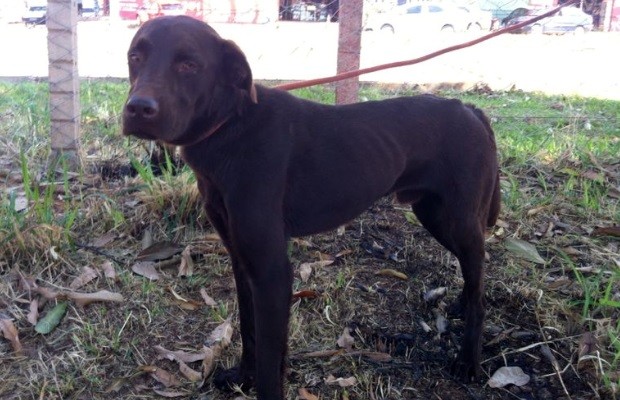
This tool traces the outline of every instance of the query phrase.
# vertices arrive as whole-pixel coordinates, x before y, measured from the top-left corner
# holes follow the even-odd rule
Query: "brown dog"
[[[457,101],[427,95],[342,106],[323,105],[297,98],[284,91],[254,85],[250,68],[241,50],[232,42],[223,40],[210,26],[188,17],[162,17],[145,23],[136,33],[128,53],[131,89],[123,114],[124,134],[180,146],[183,159],[194,170],[209,218],[230,253],[237,290],[243,349],[240,365],[215,377],[220,384],[255,385],[259,400],[283,399],[283,375],[293,275],[287,256],[287,239],[332,229],[356,217],[380,197],[394,193],[399,201],[408,203],[427,230],[459,259],[465,283],[459,304],[465,316],[465,332],[462,347],[452,371],[465,380],[476,375],[480,358],[481,333],[485,311],[483,286],[484,236],[486,227],[494,224],[500,208],[496,147],[493,133],[482,111]]]

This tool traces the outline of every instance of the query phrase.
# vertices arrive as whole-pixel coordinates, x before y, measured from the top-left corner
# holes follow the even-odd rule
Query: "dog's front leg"
[[[237,293],[242,344],[242,354],[240,364],[233,368],[223,371],[217,372],[214,377],[214,384],[221,389],[230,389],[237,385],[245,390],[253,386],[256,373],[255,350],[254,309],[252,298],[252,292],[248,277],[244,273],[239,258],[233,248],[227,225],[227,216],[220,199],[215,200],[207,204],[205,208],[211,223],[218,233],[228,251],[231,258]]]
[[[287,247],[283,219],[276,213],[256,206],[262,202],[256,202],[246,207],[236,205],[228,208],[230,215],[232,247],[240,259],[240,268],[234,272],[238,282],[242,281],[246,287],[237,287],[240,305],[249,303],[246,291],[251,292],[251,301],[253,308],[255,343],[256,375],[255,384],[259,400],[283,400],[283,376],[286,350],[293,275],[289,263],[286,251]]]

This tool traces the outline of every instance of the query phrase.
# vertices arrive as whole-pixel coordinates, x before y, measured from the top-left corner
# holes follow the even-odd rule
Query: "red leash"
[[[360,76],[360,75],[387,69],[420,63],[447,53],[472,46],[508,32],[510,32],[531,24],[554,14],[562,8],[576,3],[580,0],[572,0],[568,2],[540,15],[528,20],[490,33],[473,40],[444,48],[420,57],[413,59],[383,64],[326,77],[278,85],[274,88],[285,90],[291,90],[329,83]]]

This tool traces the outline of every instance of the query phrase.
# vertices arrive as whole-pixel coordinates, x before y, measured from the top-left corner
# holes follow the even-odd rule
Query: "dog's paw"
[[[237,366],[230,369],[224,370],[217,370],[214,374],[213,383],[218,389],[223,390],[230,391],[238,387],[245,391],[254,386],[254,375],[241,370],[240,366]]]
[[[480,376],[480,368],[478,362],[465,361],[459,355],[452,363],[450,367],[450,373],[458,380],[464,383],[469,383],[474,382],[478,380]]]

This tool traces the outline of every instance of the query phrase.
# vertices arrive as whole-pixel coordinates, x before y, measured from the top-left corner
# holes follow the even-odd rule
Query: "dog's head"
[[[147,22],[137,31],[131,43],[128,54],[130,90],[123,114],[123,134],[151,140],[157,140],[176,145],[188,145],[200,141],[223,123],[233,117],[244,113],[249,105],[257,102],[250,68],[244,55],[234,42],[223,39],[210,27],[204,23],[186,16],[158,17]]]

